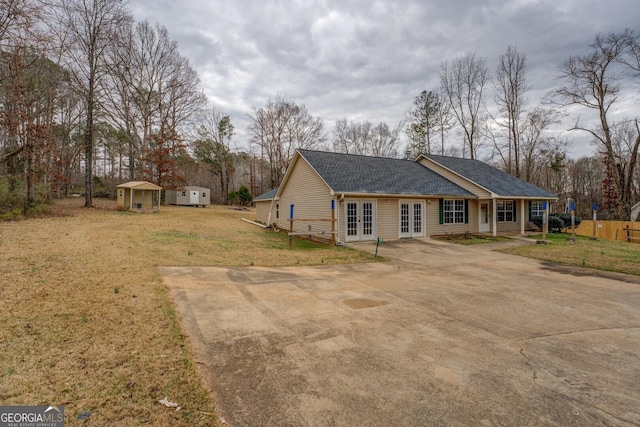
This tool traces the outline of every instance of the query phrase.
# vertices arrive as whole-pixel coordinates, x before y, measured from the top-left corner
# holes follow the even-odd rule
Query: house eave
[[[453,198],[464,199],[478,199],[478,197],[474,195],[470,196],[466,195],[440,194],[426,194],[404,193],[384,193],[362,192],[348,192],[336,191],[335,193],[343,197],[378,198],[391,198],[414,199],[418,198],[423,199]]]

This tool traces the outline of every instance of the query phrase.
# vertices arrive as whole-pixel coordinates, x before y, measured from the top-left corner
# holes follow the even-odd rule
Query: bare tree
[[[548,162],[547,155],[554,152],[561,151],[565,148],[566,142],[548,133],[550,127],[554,124],[559,123],[561,115],[557,110],[537,107],[525,115],[519,130],[519,137],[520,177],[528,182],[534,182],[543,165]]]
[[[85,207],[93,206],[93,188],[92,181],[93,175],[94,127],[100,99],[102,98],[101,84],[112,67],[108,62],[107,50],[120,40],[120,28],[129,26],[132,19],[121,0],[60,0],[55,11],[57,21],[61,26],[58,32],[63,48],[63,59],[77,87],[81,91],[86,111],[84,135],[85,199]]]
[[[398,154],[398,146],[399,134],[404,126],[404,122],[399,122],[395,129],[390,129],[386,123],[382,122],[372,128],[370,150],[368,154],[374,156],[395,158]]]
[[[488,73],[485,59],[476,57],[475,53],[468,53],[463,56],[454,59],[450,65],[447,61],[441,65],[440,76],[442,91],[450,105],[455,119],[462,129],[464,141],[463,147],[468,148],[470,158],[476,158],[482,126],[481,119],[483,100],[483,92]]]
[[[34,41],[40,39],[41,35],[37,32],[35,23],[40,20],[41,16],[39,5],[35,2],[31,0],[0,0],[0,51],[8,52],[18,47],[33,45]]]
[[[148,169],[153,165],[142,165],[139,158],[148,150],[152,134],[159,132],[166,136],[181,136],[181,127],[192,123],[192,119],[206,102],[205,98],[199,87],[199,79],[187,60],[179,54],[176,43],[170,39],[167,28],[159,26],[151,26],[148,22],[144,21],[123,31],[123,43],[117,48],[110,51],[112,67],[109,80],[108,103],[107,113],[111,122],[126,135],[128,141],[129,173],[130,179],[134,179],[140,167]],[[169,129],[159,129],[168,125]]]
[[[399,134],[403,126],[401,121],[395,129],[391,130],[387,124],[382,122],[374,126],[369,121],[357,122],[348,122],[346,118],[337,121],[334,130],[333,150],[337,152],[384,157],[396,157],[397,153]]]
[[[335,152],[338,152],[350,154],[364,154],[367,150],[367,146],[371,138],[372,127],[371,123],[367,121],[356,123],[352,121],[350,122],[345,118],[337,121],[334,130],[333,148]]]
[[[220,199],[224,205],[228,203],[229,185],[235,171],[234,160],[230,145],[231,139],[234,134],[234,127],[229,116],[212,108],[205,111],[200,118],[200,123],[197,130],[198,136],[192,145],[195,158],[207,165],[212,174],[218,178],[220,191]]]
[[[577,207],[577,215],[583,218],[587,218],[591,216],[592,206],[594,202],[601,206],[603,201],[602,186],[602,178],[605,173],[605,168],[601,158],[596,155],[591,157],[583,157],[576,160],[571,160],[567,162],[567,169],[571,184],[570,197],[574,200]],[[599,216],[602,218],[605,212],[601,212]]]
[[[603,153],[608,176],[603,185],[610,187],[610,191],[605,190],[607,206],[617,218],[624,219],[630,215],[635,172],[640,144],[639,116],[627,119],[631,125],[627,130],[632,129],[635,137],[631,138],[630,150],[626,153],[620,152],[620,140],[626,137],[616,132],[621,128],[610,120],[610,108],[625,94],[635,95],[634,91],[623,92],[625,73],[635,70],[638,48],[638,37],[630,29],[619,33],[598,34],[591,46],[591,52],[582,56],[569,57],[559,72],[567,84],[555,92],[555,97],[563,106],[576,105],[593,110],[598,114],[599,122],[597,126],[589,127],[577,120],[572,130],[580,130],[590,134]]]
[[[58,89],[65,76],[60,67],[46,57],[46,38],[40,29],[42,14],[36,3],[28,0],[0,0],[0,165],[8,180],[9,192],[16,201],[21,199],[21,207],[25,213],[36,201],[35,188],[37,176],[43,176],[46,182],[49,178],[49,165],[44,163],[54,124],[54,112],[57,106]],[[23,190],[17,184],[22,174]],[[45,186],[45,196],[49,195],[48,186]]]
[[[526,56],[520,54],[514,47],[509,46],[505,52],[500,56],[499,63],[495,73],[494,86],[496,90],[494,99],[500,110],[500,118],[496,118],[496,122],[506,130],[507,148],[506,162],[506,172],[521,178],[520,163],[521,156],[520,149],[521,122],[523,111],[527,101],[525,94],[528,88],[525,75],[526,67]]]
[[[251,123],[248,129],[252,142],[258,145],[261,150],[261,157],[266,156],[270,169],[271,188],[278,186],[282,179],[295,150],[299,148],[306,149],[313,149],[325,142],[326,138],[324,134],[323,123],[320,118],[315,118],[309,113],[304,105],[298,106],[293,102],[278,95],[274,101],[269,101],[266,107],[254,110],[254,115],[250,117]]]

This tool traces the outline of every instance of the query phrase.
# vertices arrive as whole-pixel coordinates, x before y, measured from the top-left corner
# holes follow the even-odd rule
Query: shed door
[[[193,189],[190,193],[190,204],[194,204],[195,205],[199,204],[199,192],[197,191],[193,191]]]

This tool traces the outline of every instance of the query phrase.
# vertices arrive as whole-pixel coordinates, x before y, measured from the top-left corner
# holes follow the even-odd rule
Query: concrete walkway
[[[561,267],[495,252],[495,247],[519,244],[523,241],[464,246],[425,239],[383,243],[379,254],[394,261],[361,265],[272,268],[171,267],[161,269],[214,396],[228,426],[551,426],[640,425],[640,277],[611,274],[594,275],[591,270]],[[375,244],[358,244],[361,250],[375,251]]]

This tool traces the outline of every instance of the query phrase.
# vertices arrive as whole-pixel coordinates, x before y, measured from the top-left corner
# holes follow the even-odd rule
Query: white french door
[[[357,200],[347,200],[345,203],[345,241],[375,240],[375,218],[376,214],[375,209],[376,208],[375,201]]]
[[[423,237],[425,233],[424,228],[425,217],[424,212],[424,201],[399,201],[399,238],[414,237]]]

